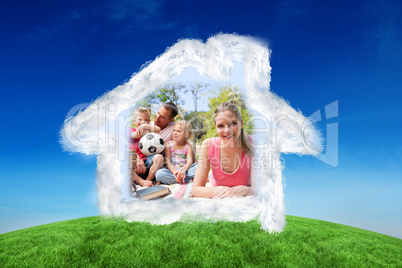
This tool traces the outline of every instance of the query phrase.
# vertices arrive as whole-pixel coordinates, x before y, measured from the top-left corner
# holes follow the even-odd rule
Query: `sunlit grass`
[[[364,230],[332,223],[291,216],[287,216],[288,223],[285,231],[279,234],[270,234],[260,229],[260,224],[256,221],[241,223],[222,222],[212,223],[199,222],[191,223],[176,223],[161,226],[135,222],[129,223],[121,219],[101,217],[91,217],[39,226],[0,235],[0,266],[80,266],[88,266],[175,267],[253,267],[257,266],[264,267],[309,267],[313,266],[334,267],[370,267],[387,266],[402,267],[402,240]]]

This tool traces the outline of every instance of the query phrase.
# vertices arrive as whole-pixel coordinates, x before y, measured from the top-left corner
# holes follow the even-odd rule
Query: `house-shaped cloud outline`
[[[101,96],[85,109],[65,120],[61,133],[61,143],[66,151],[88,154],[97,154],[97,175],[98,205],[100,214],[123,215],[132,220],[149,221],[155,223],[170,223],[178,220],[184,215],[196,218],[223,219],[235,221],[249,220],[260,214],[260,220],[263,230],[282,232],[285,226],[285,210],[281,167],[263,166],[255,169],[254,180],[259,182],[259,196],[221,200],[158,200],[150,202],[139,200],[131,202],[122,202],[121,198],[122,194],[121,187],[124,180],[120,172],[122,163],[119,148],[120,138],[119,131],[109,131],[110,124],[115,125],[121,112],[135,105],[137,101],[181,73],[185,68],[193,67],[203,76],[219,81],[231,77],[234,61],[241,62],[245,69],[245,86],[246,104],[262,117],[271,123],[269,133],[257,134],[261,144],[270,144],[264,148],[255,149],[258,159],[278,157],[280,153],[317,154],[321,151],[322,141],[320,133],[313,128],[310,120],[294,109],[285,101],[271,92],[269,86],[271,68],[269,62],[270,51],[264,42],[251,37],[227,34],[219,34],[208,39],[205,44],[198,40],[180,40],[153,61],[147,64],[126,83]]]

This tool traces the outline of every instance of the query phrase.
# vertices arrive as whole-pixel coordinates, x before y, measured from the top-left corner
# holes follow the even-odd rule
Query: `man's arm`
[[[160,133],[161,130],[160,127],[159,127],[154,124],[149,124],[148,126],[148,124],[146,125],[150,128],[146,128],[149,129],[151,132]]]

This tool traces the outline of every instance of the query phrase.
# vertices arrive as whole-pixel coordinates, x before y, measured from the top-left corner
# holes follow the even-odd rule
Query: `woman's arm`
[[[207,181],[210,168],[210,163],[208,159],[209,139],[205,139],[201,146],[201,152],[199,156],[197,167],[192,188],[192,194],[194,197],[198,197],[213,198],[217,195],[231,188],[222,186],[214,187],[205,187]]]
[[[251,169],[250,176],[251,186],[246,186],[242,185],[231,187],[226,191],[224,191],[215,196],[214,198],[218,198],[223,199],[221,198],[240,197],[245,196],[252,195],[256,194],[252,179],[251,178],[253,177],[254,171],[252,167],[250,167]]]
[[[206,183],[208,178],[208,174],[210,169],[210,164],[208,158],[209,139],[205,139],[207,140],[204,140],[201,146],[201,150],[198,161],[192,188],[192,195],[195,197],[213,197],[205,188]]]
[[[248,186],[238,185],[240,186],[229,187],[224,191],[222,191],[218,194],[213,197],[219,199],[234,197],[241,197],[250,195],[254,194],[252,192],[252,188]]]

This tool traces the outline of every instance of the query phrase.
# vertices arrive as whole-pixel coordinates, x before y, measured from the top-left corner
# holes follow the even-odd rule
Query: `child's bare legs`
[[[147,176],[146,180],[151,182],[153,180],[158,169],[160,169],[163,163],[163,156],[159,154],[157,154],[153,157],[152,161],[153,160],[152,166],[150,167],[148,177]]]
[[[145,180],[140,177],[136,172],[133,172],[133,183],[136,183],[143,187],[148,187],[152,186],[152,181]]]

